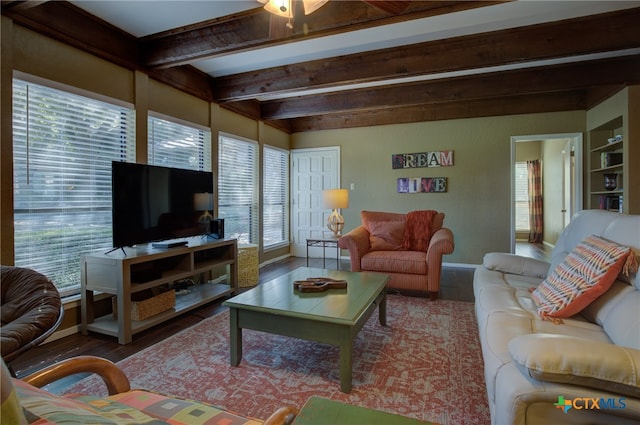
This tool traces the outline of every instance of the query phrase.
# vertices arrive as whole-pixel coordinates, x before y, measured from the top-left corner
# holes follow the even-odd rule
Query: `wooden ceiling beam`
[[[432,121],[481,117],[511,115],[533,113],[555,112],[585,109],[586,96],[583,90],[574,90],[565,92],[514,96],[446,102],[437,104],[400,107],[358,112],[329,114],[292,119],[288,120],[291,133],[299,132],[381,125]]]
[[[334,58],[311,61],[227,76],[214,79],[215,99],[220,102],[254,97],[351,84],[417,76],[548,59],[640,47],[640,8],[629,10],[545,24],[460,37]]]
[[[132,69],[140,69],[138,43],[135,37],[107,23],[66,1],[47,1],[30,8],[11,8],[3,9],[2,13],[20,25],[117,64]]]
[[[263,102],[261,106],[261,117],[265,120],[287,119],[340,112],[359,111],[368,111],[397,106],[434,104],[443,102],[571,90],[614,84],[624,81],[633,84],[640,82],[640,55],[626,57],[512,71],[499,72],[401,85],[397,85],[374,89],[366,89],[321,95],[305,96],[291,99]]]
[[[443,1],[411,2],[411,5],[396,15],[391,16],[386,12],[371,7],[360,0],[354,1],[331,1],[310,15],[296,14],[293,23],[295,28],[288,30],[285,25],[288,19],[275,16],[260,7],[228,17],[202,22],[197,24],[152,35],[141,39],[145,66],[149,68],[160,68],[188,64],[198,60],[297,41],[303,38],[308,39],[383,25],[495,4],[500,1]]]

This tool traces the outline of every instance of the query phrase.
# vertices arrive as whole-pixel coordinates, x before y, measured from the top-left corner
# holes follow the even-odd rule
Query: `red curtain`
[[[532,161],[527,161],[528,179],[529,203],[530,231],[528,241],[531,243],[543,243],[543,210],[542,187],[540,167],[540,160],[534,160]]]

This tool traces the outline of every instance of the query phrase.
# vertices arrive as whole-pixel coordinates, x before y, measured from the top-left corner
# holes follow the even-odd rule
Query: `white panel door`
[[[291,151],[291,208],[292,226],[291,230],[293,247],[292,252],[295,257],[306,257],[306,239],[328,237],[333,234],[326,228],[326,221],[331,210],[324,210],[322,203],[322,190],[340,188],[340,147],[327,147],[325,148],[299,149]],[[321,250],[317,253],[310,251],[309,256],[316,256],[321,254]]]

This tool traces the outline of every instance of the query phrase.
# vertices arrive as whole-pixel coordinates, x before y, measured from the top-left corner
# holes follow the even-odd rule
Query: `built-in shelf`
[[[625,172],[623,160],[624,156],[625,136],[623,132],[623,117],[619,116],[600,126],[590,131],[589,170],[589,208],[596,209],[604,209],[622,212],[624,204],[625,194],[622,176]],[[614,190],[606,190],[604,186],[605,175],[616,174],[617,186]],[[606,162],[609,156],[617,156],[616,164],[607,166]],[[621,140],[613,141],[609,140],[619,135]]]

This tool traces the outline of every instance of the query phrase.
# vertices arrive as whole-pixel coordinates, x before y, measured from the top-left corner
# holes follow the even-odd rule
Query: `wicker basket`
[[[258,246],[253,244],[243,244],[238,246],[238,283],[239,287],[248,287],[257,285],[259,280],[259,269]]]
[[[131,300],[131,319],[135,321],[141,321],[175,307],[175,303],[176,299],[174,290],[170,290],[138,301]],[[117,297],[113,296],[112,301],[113,314],[116,319],[118,314],[117,305]]]

